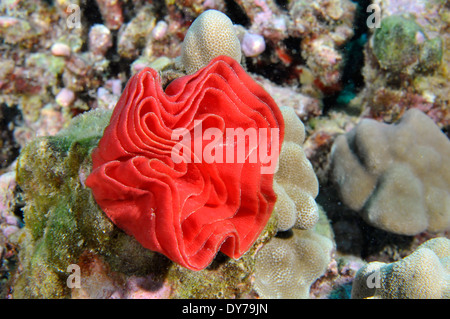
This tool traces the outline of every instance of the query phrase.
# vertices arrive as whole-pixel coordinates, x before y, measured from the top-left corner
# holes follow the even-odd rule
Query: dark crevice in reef
[[[247,70],[252,73],[259,74],[273,82],[279,85],[290,84],[295,84],[298,80],[298,74],[297,69],[299,65],[304,65],[306,62],[301,55],[300,47],[302,39],[300,38],[289,37],[284,39],[281,47],[284,49],[285,53],[291,61],[288,65],[281,62],[267,64],[266,61],[270,61],[275,49],[271,43],[267,42],[266,45],[266,50],[257,59],[253,58],[247,58],[246,61]]]
[[[356,96],[359,91],[364,87],[364,78],[362,73],[362,69],[364,65],[364,46],[367,42],[368,34],[367,18],[373,13],[367,11],[367,7],[373,2],[370,0],[356,0],[357,7],[354,24],[354,36],[347,42],[343,48],[345,62],[342,74],[342,90],[324,98],[324,107],[323,112],[325,114],[331,109],[337,106],[344,107],[349,103],[352,98]]]
[[[85,30],[89,30],[91,25],[98,24],[104,24],[104,22],[99,9],[95,1],[82,1],[80,5],[80,8],[82,12],[82,16],[85,20],[86,21],[88,26],[90,26]]]
[[[375,256],[379,256],[386,255],[385,257],[390,258],[394,257],[395,251],[399,252],[408,251],[415,237],[390,233],[374,227],[370,225],[356,212],[352,210],[342,203],[336,190],[331,183],[325,186],[321,186],[319,194],[315,201],[324,209],[332,227],[337,249],[340,253],[354,255],[366,259]],[[393,254],[389,256],[385,254]]]
[[[295,235],[294,234],[292,229],[290,229],[286,231],[282,231],[276,232],[278,233],[274,236],[277,238],[284,239],[288,239]]]
[[[275,0],[275,2],[280,9],[285,10],[287,11],[289,6],[289,0]]]
[[[18,217],[20,221],[20,225],[18,226],[22,227],[24,223],[24,214],[23,210],[26,204],[23,198],[23,191],[20,186],[21,185],[16,185],[14,192],[14,196],[15,198],[12,204],[13,204],[12,210],[13,210],[14,215]]]
[[[206,268],[209,270],[215,270],[219,269],[220,266],[226,263],[230,260],[230,257],[219,251],[216,256],[213,260],[211,264]]]
[[[13,134],[14,126],[22,120],[22,115],[20,111],[17,106],[11,107],[4,103],[0,105],[0,150],[0,169],[7,167],[16,159],[20,151],[20,147],[15,140]]]
[[[250,27],[250,20],[243,9],[233,0],[225,0],[226,9],[225,14],[230,18],[234,25],[235,24],[239,24],[247,28]]]

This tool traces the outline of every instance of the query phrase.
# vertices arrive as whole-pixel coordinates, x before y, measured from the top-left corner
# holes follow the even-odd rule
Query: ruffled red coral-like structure
[[[264,228],[271,214],[276,198],[273,188],[273,174],[261,174],[261,167],[265,165],[258,156],[256,161],[249,161],[251,153],[257,151],[246,142],[245,161],[198,161],[198,154],[187,154],[187,160],[173,160],[173,148],[180,141],[173,138],[173,133],[179,128],[195,135],[195,129],[205,133],[208,128],[219,129],[224,135],[223,142],[215,144],[215,154],[225,153],[230,145],[234,146],[238,144],[236,140],[225,139],[226,128],[278,129],[277,141],[281,147],[284,134],[284,123],[280,110],[269,94],[251,78],[234,59],[224,56],[220,56],[211,61],[208,65],[194,74],[175,79],[163,91],[157,71],[149,68],[144,69],[130,79],[113,112],[110,122],[92,155],[93,169],[85,184],[91,188],[96,201],[109,218],[120,228],[137,239],[145,248],[162,253],[175,262],[192,270],[201,270],[209,265],[219,250],[232,258],[238,258],[250,248]],[[275,155],[278,160],[279,150],[272,148]],[[209,144],[202,140],[202,151]],[[269,142],[266,146],[269,153],[273,145]],[[193,137],[191,146],[198,141]]]

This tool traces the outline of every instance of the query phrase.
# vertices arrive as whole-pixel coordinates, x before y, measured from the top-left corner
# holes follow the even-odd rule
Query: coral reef
[[[343,202],[352,209],[359,212],[367,222],[382,229],[399,234],[415,235],[426,230],[436,232],[450,229],[450,173],[446,160],[450,155],[450,142],[430,118],[417,109],[409,109],[397,124],[391,125],[380,123],[370,119],[364,119],[350,132],[337,138],[332,150],[333,177]]]
[[[92,26],[89,32],[88,39],[89,51],[95,55],[104,56],[108,50],[108,49],[112,47],[112,35],[110,30],[104,25],[98,24]]]
[[[450,298],[449,262],[450,250],[450,241],[448,238],[438,237],[429,240],[419,246],[412,254],[397,262],[388,264],[380,262],[373,262],[364,266],[357,272],[352,290],[352,298],[356,299],[363,298],[402,299],[433,299]]]
[[[293,108],[298,117],[305,122],[322,114],[322,110],[321,109],[322,105],[320,100],[305,94],[300,93],[295,87],[286,87],[277,85],[274,83],[259,75],[253,73],[252,76],[274,99],[277,103],[277,105]]]
[[[0,6],[0,298],[28,297],[39,298],[246,298],[273,297],[350,298],[353,282],[356,290],[363,291],[360,284],[378,271],[385,275],[381,281],[383,289],[370,290],[363,298],[448,298],[448,292],[433,281],[449,274],[444,271],[430,279],[431,286],[421,289],[418,280],[429,265],[436,271],[448,266],[435,249],[416,248],[431,238],[448,236],[448,187],[445,174],[436,175],[439,159],[444,163],[443,148],[434,151],[436,139],[423,130],[418,140],[432,139],[429,145],[399,142],[412,134],[406,131],[392,140],[388,149],[379,145],[387,134],[375,133],[378,126],[394,131],[405,124],[386,125],[398,121],[410,109],[422,110],[448,137],[450,129],[450,72],[450,18],[448,2],[439,0],[317,0],[313,1],[257,0],[167,0],[163,1],[95,0],[22,1],[3,0]],[[256,241],[237,261],[219,252],[206,269],[193,271],[172,262],[163,255],[146,249],[110,221],[97,205],[85,183],[92,167],[90,153],[97,144],[128,79],[149,66],[157,72],[164,90],[173,80],[186,75],[181,59],[184,41],[210,8],[228,25],[218,35],[228,34],[237,60],[253,79],[265,89],[283,110],[287,124],[294,123],[291,146],[285,149],[280,173],[292,172],[292,179],[299,177],[305,167],[311,177],[300,184],[275,182],[274,188],[279,193],[277,209]],[[385,124],[369,121],[371,131],[356,138],[340,162],[358,155],[358,165],[351,161],[343,164],[359,168],[344,175],[355,180],[376,174],[354,188],[352,196],[370,194],[358,214],[344,203],[333,180],[332,145],[337,138],[341,144],[358,130],[366,117]],[[366,160],[382,159],[383,153],[396,164],[380,174],[367,173]],[[374,211],[395,211],[378,226],[369,221],[369,206]],[[398,227],[396,219],[406,220],[395,207],[403,207],[409,197],[413,220]],[[356,147],[360,139],[380,146],[375,155]],[[319,195],[315,187],[306,192],[303,183],[313,185],[313,170],[320,185]],[[390,272],[408,268],[407,264],[416,264],[418,272]],[[318,228],[329,228],[331,223],[334,235],[323,236]],[[209,43],[223,53],[229,49],[216,45],[212,35]],[[367,262],[378,262],[364,268],[354,281],[357,270]],[[336,248],[329,259],[329,247],[334,240]],[[297,220],[303,222],[304,230],[295,229]],[[306,255],[298,256],[303,248],[308,249]],[[409,285],[397,285],[403,278]],[[218,30],[213,20],[209,28]],[[290,270],[284,267],[294,261]],[[378,28],[370,23],[381,22]],[[266,280],[269,273],[275,276]]]
[[[15,178],[16,176],[15,171],[10,171],[0,175],[0,220],[2,221],[0,229],[5,237],[7,238],[14,234],[18,231],[21,226],[21,221],[19,217],[14,213],[15,191],[16,186],[17,186]]]
[[[120,28],[123,22],[124,18],[123,19],[122,0],[96,0],[97,5],[99,9],[103,20],[106,26],[110,30],[116,30]]]
[[[236,24],[244,25],[240,38],[246,57],[256,57],[256,59],[246,59],[249,70],[264,75],[273,81],[292,84],[302,84],[302,93],[312,94],[314,97],[332,93],[339,89],[344,60],[341,46],[353,36],[352,24],[354,19],[356,6],[352,1],[321,0],[312,2],[306,1],[292,1],[282,5],[273,0],[257,1],[248,1],[240,0],[236,2],[241,10],[245,13],[245,18],[236,17]],[[263,37],[265,44],[265,51],[249,51],[243,36],[249,34]],[[279,75],[288,72],[288,77]]]

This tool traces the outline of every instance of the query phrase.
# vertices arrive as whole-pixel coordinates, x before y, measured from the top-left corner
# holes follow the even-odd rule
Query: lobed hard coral
[[[293,108],[287,107],[282,107],[281,110],[285,123],[285,135],[279,159],[278,168],[274,178],[274,189],[277,195],[277,200],[274,209],[274,213],[277,218],[279,231],[286,231],[294,227],[300,229],[311,229],[316,223],[319,217],[318,210],[315,200],[319,189],[318,181],[311,164],[307,158],[302,148],[305,137],[305,131],[304,126],[296,114]]]
[[[354,280],[352,288],[352,298],[356,299],[365,298],[400,299],[450,299],[450,239],[442,237],[438,237],[429,240],[419,246],[413,253],[399,261],[388,264],[380,262],[372,262],[362,267],[357,273]]]
[[[226,15],[219,11],[211,9],[207,10],[197,17],[188,30],[185,37],[182,45],[181,62],[184,68],[188,74],[192,74],[208,64],[213,59],[221,55],[226,55],[241,63],[241,46],[231,21]]]
[[[305,128],[292,107],[282,106],[281,110],[285,125],[285,133],[278,164],[278,169],[274,178],[274,190],[277,195],[277,199],[273,212],[277,234],[257,252],[255,262],[255,291],[263,298],[308,298],[311,284],[324,273],[334,247],[332,231],[324,212],[320,210],[315,200],[318,193],[318,181],[310,163],[305,154],[302,147],[305,139]]]
[[[313,282],[322,275],[323,275],[330,261],[330,256],[334,248],[334,244],[330,236],[329,225],[322,211],[321,217],[328,226],[323,229],[316,228],[309,230],[302,230],[294,229],[287,233],[280,236],[273,237],[269,242],[258,251],[255,262],[255,279],[254,288],[261,298],[273,298],[282,299],[289,298],[302,299],[309,298],[310,288]]]
[[[446,161],[450,156],[450,142],[430,118],[417,109],[409,109],[397,124],[391,125],[380,123],[370,119],[364,119],[352,130],[336,139],[332,149],[332,176],[343,202],[352,209],[358,212],[366,221],[374,226],[393,233],[409,235],[414,235],[426,230],[434,232],[450,229],[450,171]]]

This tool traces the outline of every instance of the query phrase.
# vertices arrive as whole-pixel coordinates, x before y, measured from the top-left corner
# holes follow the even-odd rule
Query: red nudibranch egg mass
[[[173,261],[191,270],[201,270],[209,265],[219,250],[231,258],[239,258],[253,245],[265,226],[272,212],[277,197],[273,189],[273,172],[262,173],[262,169],[270,163],[261,154],[272,154],[272,161],[277,161],[284,135],[284,122],[280,110],[269,94],[248,75],[238,62],[229,57],[219,56],[195,74],[178,78],[171,82],[164,91],[157,72],[150,68],[145,68],[130,79],[115,108],[98,146],[92,153],[93,168],[85,183],[91,189],[96,202],[116,226],[133,236],[146,248],[162,253]],[[266,129],[264,134],[260,134],[256,144],[250,133],[265,131],[260,129]],[[184,141],[184,148],[179,149],[180,140]],[[228,133],[234,130],[235,135],[230,137]]]

